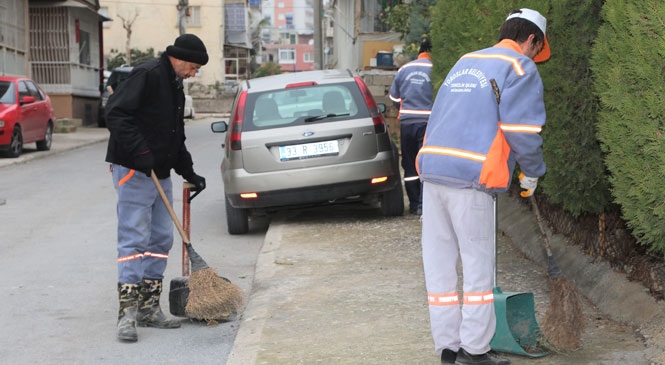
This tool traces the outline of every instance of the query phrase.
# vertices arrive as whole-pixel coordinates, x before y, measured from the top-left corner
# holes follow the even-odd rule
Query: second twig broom
[[[581,336],[584,330],[585,324],[584,310],[582,304],[582,298],[577,288],[565,278],[553,256],[549,239],[546,233],[544,223],[534,196],[530,195],[530,202],[536,217],[545,248],[547,258],[549,282],[549,302],[542,326],[543,335],[549,344],[559,351],[573,351],[580,347]]]
[[[174,223],[183,241],[190,259],[191,267],[191,272],[188,283],[189,293],[185,309],[187,316],[191,318],[210,321],[227,319],[240,310],[244,303],[244,297],[242,289],[223,277],[218,276],[214,269],[210,268],[200,255],[194,250],[188,236],[179,221],[155,173],[151,170],[151,176],[156,188]]]

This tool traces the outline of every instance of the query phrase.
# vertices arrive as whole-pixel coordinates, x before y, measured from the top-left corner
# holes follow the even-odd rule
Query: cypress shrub
[[[597,41],[592,49],[591,65],[594,75],[594,91],[600,99],[601,107],[598,114],[598,135],[610,175],[614,200],[620,204],[623,216],[638,241],[658,253],[665,253],[665,144],[663,140],[663,127],[665,112],[665,88],[663,84],[665,64],[665,3],[659,0],[645,0],[637,2],[627,2],[620,0],[606,0],[601,12],[604,22],[599,29]]]
[[[453,0],[451,1],[438,1],[433,9],[431,30],[433,67],[432,74],[432,81],[436,91],[440,87],[448,72],[460,57],[466,53],[492,46],[497,42],[498,32],[509,11],[517,6],[511,6],[516,1],[506,1],[498,4],[494,1],[482,0]]]
[[[596,117],[599,103],[593,92],[593,82],[590,70],[591,47],[600,24],[600,10],[604,0],[559,0],[552,2],[551,14],[548,18],[547,36],[552,50],[552,56],[550,60],[538,66],[544,85],[547,116],[546,126],[542,131],[544,156],[547,166],[547,173],[539,184],[550,203],[558,205],[574,216],[586,213],[601,213],[610,203],[609,182],[607,178],[601,150],[596,135]]]

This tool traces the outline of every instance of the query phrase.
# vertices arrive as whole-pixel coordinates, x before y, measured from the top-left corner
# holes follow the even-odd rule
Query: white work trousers
[[[472,189],[457,189],[424,181],[423,189],[422,251],[432,334],[437,355],[445,348],[457,351],[461,347],[471,354],[483,354],[490,350],[489,344],[495,332],[496,322],[493,297],[495,257],[494,236],[495,225],[493,197],[489,194]],[[457,257],[461,258],[462,266],[463,285],[462,306],[458,290]]]

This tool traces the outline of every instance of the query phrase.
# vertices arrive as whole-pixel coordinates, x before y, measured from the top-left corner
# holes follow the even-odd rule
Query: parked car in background
[[[195,111],[193,103],[193,97],[189,95],[185,95],[184,116],[184,118],[191,118],[191,119],[195,118]]]
[[[109,97],[117,88],[129,75],[133,68],[134,67],[124,65],[114,69],[111,73],[101,91],[102,95],[98,109],[98,127],[106,127],[105,114],[105,107]]]
[[[248,220],[251,215],[283,209],[352,202],[379,204],[384,215],[391,216],[403,215],[404,199],[400,175],[398,151],[389,134],[382,114],[385,110],[385,104],[377,104],[363,80],[347,70],[325,70],[284,74],[247,80],[240,83],[232,109],[230,122],[216,122],[211,125],[213,132],[226,132],[221,170],[223,180],[228,233],[241,234],[248,232]]]
[[[21,155],[25,144],[36,142],[37,149],[42,151],[51,149],[53,131],[55,127],[56,120],[50,98],[39,86],[36,82],[26,77],[0,76],[0,152],[4,155],[10,157],[17,157]]]

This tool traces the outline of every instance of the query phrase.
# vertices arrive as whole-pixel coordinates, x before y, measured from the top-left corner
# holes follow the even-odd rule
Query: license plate
[[[333,140],[331,141],[327,141],[294,145],[284,146],[279,146],[280,160],[283,161],[312,158],[316,157],[331,156],[338,155],[339,151],[338,140]]]

